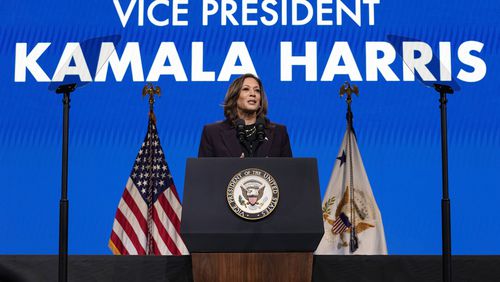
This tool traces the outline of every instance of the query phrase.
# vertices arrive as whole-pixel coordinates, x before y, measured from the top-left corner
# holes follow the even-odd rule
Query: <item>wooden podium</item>
[[[206,158],[204,159],[188,159],[186,171],[181,230],[181,234],[192,256],[193,276],[195,282],[212,281],[311,281],[312,275],[313,252],[324,234],[316,159],[264,158],[239,159],[235,158]],[[237,215],[231,208],[228,202],[227,189],[229,183],[240,171],[259,168],[273,176],[279,188],[279,201],[272,213],[260,220],[249,220]]]
[[[220,282],[250,281],[267,281],[300,282],[311,282],[313,257],[311,253],[297,253],[192,253],[193,277],[195,282],[209,281]]]

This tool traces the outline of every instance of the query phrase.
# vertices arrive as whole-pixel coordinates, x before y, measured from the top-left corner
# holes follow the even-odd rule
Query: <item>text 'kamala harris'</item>
[[[398,44],[382,41],[366,41],[352,50],[349,41],[294,41],[274,39],[268,43],[278,45],[268,50],[279,50],[271,58],[253,54],[244,40],[221,42],[208,39],[189,42],[178,49],[176,41],[160,42],[158,46],[141,46],[141,42],[126,42],[119,48],[112,42],[101,42],[99,57],[88,58],[79,42],[67,42],[60,56],[55,70],[41,64],[42,58],[51,45],[51,41],[37,43],[17,42],[15,48],[15,82],[26,82],[28,72],[38,82],[63,81],[66,76],[79,76],[80,81],[104,82],[112,79],[109,70],[114,73],[114,81],[122,81],[129,70],[133,82],[157,82],[163,77],[182,82],[191,81],[229,81],[232,75],[261,72],[254,62],[266,61],[265,68],[276,67],[275,73],[279,73],[281,82],[298,80],[330,82],[334,79],[356,81],[414,81],[416,73],[425,81],[450,81],[454,78],[466,82],[477,82],[485,77],[487,70],[486,62],[480,57],[484,44],[479,41],[464,41],[460,42],[440,41],[436,51],[426,42],[409,39]],[[201,1],[177,0],[132,0],[126,1],[113,0],[115,13],[123,28],[181,26],[185,29],[231,26],[244,30],[262,26],[259,31],[264,32],[273,26],[335,26],[372,27],[376,24],[375,9],[381,0],[358,0],[345,3],[341,0],[320,0],[316,1],[298,0],[240,0],[205,0]],[[431,73],[428,66],[434,57],[438,57],[441,65],[439,75]],[[151,64],[144,64],[151,52],[144,53],[144,49],[158,48]],[[392,66],[396,61],[396,50],[402,50],[403,61],[400,66]],[[222,54],[218,57],[204,50],[215,46]],[[299,68],[305,70],[302,77],[293,76],[293,70]],[[457,59],[461,63],[452,70],[452,60]],[[204,61],[205,56],[210,56],[210,64]],[[325,53],[330,55],[325,61]],[[52,67],[56,62],[48,62]],[[89,65],[97,66],[90,70]],[[364,70],[357,66],[365,66]]]

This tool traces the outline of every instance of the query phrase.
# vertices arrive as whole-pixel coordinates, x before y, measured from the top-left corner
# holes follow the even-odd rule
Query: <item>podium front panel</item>
[[[202,158],[187,160],[181,229],[181,233],[190,252],[287,252],[298,251],[309,252],[315,250],[323,234],[323,226],[320,194],[316,160],[311,158],[248,158],[244,159],[232,158]],[[279,188],[279,200],[277,206],[271,214],[259,220],[248,220],[236,215],[229,206],[226,195],[226,191],[230,181],[240,171],[250,168],[257,168],[265,171],[272,175]]]

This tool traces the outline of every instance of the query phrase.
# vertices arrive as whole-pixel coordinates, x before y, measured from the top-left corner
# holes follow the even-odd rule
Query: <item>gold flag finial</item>
[[[340,96],[341,97],[343,97],[346,93],[346,101],[350,106],[352,99],[352,95],[353,93],[357,95],[355,96],[359,96],[359,90],[357,86],[353,84],[352,86],[352,88],[350,83],[346,81],[341,87],[339,92]]]
[[[143,98],[144,96],[149,95],[149,99],[150,109],[149,115],[155,124],[156,122],[156,118],[154,114],[154,106],[155,100],[154,95],[161,96],[161,90],[159,86],[155,86],[151,83],[147,83],[143,88],[142,93]]]

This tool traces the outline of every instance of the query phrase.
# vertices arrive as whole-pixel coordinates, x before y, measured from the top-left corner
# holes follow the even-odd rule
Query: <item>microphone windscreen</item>
[[[256,120],[256,130],[257,140],[260,142],[264,141],[265,137],[265,119],[262,117],[261,117]]]
[[[243,119],[238,119],[234,121],[236,129],[238,138],[240,142],[244,142],[245,136],[245,123]]]
[[[236,118],[235,123],[236,128],[240,129],[244,128],[245,124],[244,120],[242,119],[237,119]]]
[[[256,126],[257,130],[263,130],[265,126],[265,119],[263,117],[259,117],[256,121]]]

